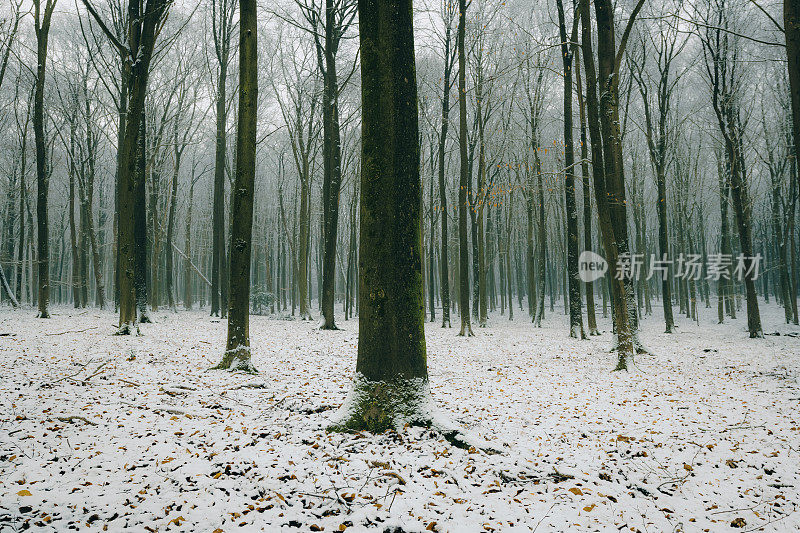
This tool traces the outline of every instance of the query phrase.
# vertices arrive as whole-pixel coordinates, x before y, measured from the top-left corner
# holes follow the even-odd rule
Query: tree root
[[[232,372],[243,372],[249,374],[258,374],[258,372],[251,362],[249,346],[241,346],[226,351],[220,363],[209,370],[226,370]]]
[[[428,428],[438,433],[453,446],[462,449],[475,449],[490,453],[502,453],[476,438],[469,436],[441,415],[431,402],[427,380],[419,378],[409,380],[381,381],[368,381],[362,375],[357,375],[350,395],[335,416],[333,422],[326,428],[330,432],[339,432],[354,433],[365,431],[377,434],[389,431],[401,432],[405,427],[412,426]]]

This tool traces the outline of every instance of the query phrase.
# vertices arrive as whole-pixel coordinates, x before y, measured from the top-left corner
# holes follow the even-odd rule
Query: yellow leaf
[[[591,512],[596,505],[594,504],[592,504],[592,505],[584,507],[583,510],[587,512]]]
[[[569,492],[573,493],[575,495],[583,495],[583,493],[580,488],[574,487],[569,489]]]
[[[32,496],[31,492],[27,490],[24,489],[17,492],[18,497],[19,496]]]

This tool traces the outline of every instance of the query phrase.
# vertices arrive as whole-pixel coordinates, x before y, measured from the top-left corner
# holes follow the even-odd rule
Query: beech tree
[[[84,5],[123,58],[122,76],[126,86],[126,119],[124,125],[124,135],[118,148],[118,257],[120,273],[118,277],[119,293],[119,334],[132,334],[137,328],[137,297],[135,285],[142,287],[141,281],[136,284],[137,271],[134,229],[136,216],[135,198],[137,194],[137,182],[143,178],[139,173],[143,128],[145,99],[151,59],[156,40],[164,18],[171,4],[171,0],[148,0],[142,5],[136,0],[129,0],[127,17],[127,42],[120,41],[108,28],[101,17],[88,0],[83,0]],[[137,195],[142,196],[144,187]]]
[[[38,301],[39,318],[49,318],[50,282],[49,241],[48,199],[49,179],[47,165],[45,121],[44,112],[44,91],[50,26],[56,0],[46,0],[43,7],[41,0],[34,0],[34,22],[37,47],[36,52],[37,62],[33,114],[33,123],[36,151],[37,199],[36,206],[37,222]]]
[[[221,362],[214,368],[235,371],[256,372],[251,360],[249,329],[250,299],[250,288],[254,187],[256,167],[256,151],[258,96],[258,61],[256,0],[239,0],[240,21],[239,27],[239,98],[236,149],[236,168],[231,210],[232,214],[230,241],[230,299],[228,313],[228,330],[226,350]]]
[[[422,187],[420,174],[417,96],[411,0],[359,0],[358,9],[360,24],[362,99],[362,156],[360,220],[359,319],[358,355],[353,390],[334,429],[381,431],[408,423],[431,424],[430,413],[426,411],[428,395],[422,263]]]

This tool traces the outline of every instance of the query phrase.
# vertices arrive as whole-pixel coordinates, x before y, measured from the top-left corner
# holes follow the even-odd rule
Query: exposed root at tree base
[[[250,354],[250,347],[241,346],[227,351],[226,351],[220,363],[209,370],[225,370],[231,372],[241,372],[249,374],[258,374],[257,369],[252,365]]]
[[[120,326],[114,334],[116,336],[134,335],[139,336],[140,332],[138,325],[129,323],[127,323]]]
[[[327,429],[332,432],[355,432],[366,431],[377,434],[392,430],[400,433],[407,426],[425,427],[439,433],[446,440],[455,447],[463,449],[478,449],[488,453],[502,453],[475,437],[470,436],[444,417],[432,404],[427,380],[422,378],[388,381],[368,381],[358,373],[354,380],[353,389]]]

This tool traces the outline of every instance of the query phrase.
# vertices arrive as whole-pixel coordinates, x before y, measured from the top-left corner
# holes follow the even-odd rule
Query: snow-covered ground
[[[702,327],[683,319],[677,334],[665,335],[660,315],[644,319],[641,338],[654,354],[638,357],[635,373],[614,373],[607,320],[601,321],[605,334],[588,341],[570,340],[561,308],[536,330],[519,309],[514,323],[496,314],[473,338],[456,337],[457,330],[427,324],[428,360],[433,401],[458,424],[503,450],[500,454],[454,448],[436,434],[420,428],[380,435],[326,433],[326,424],[346,396],[356,361],[357,322],[339,320],[342,331],[318,331],[313,323],[252,316],[251,331],[256,376],[207,370],[222,356],[226,324],[201,312],[158,312],[138,337],[112,337],[116,317],[109,312],[55,308],[52,320],[37,320],[33,310],[0,310],[0,532],[26,529],[136,531],[394,531],[541,531],[797,531],[800,527],[800,340],[798,327],[784,326],[779,308],[761,303],[763,320],[766,339],[748,339],[744,309],[738,320],[717,326],[714,309],[703,310]]]

